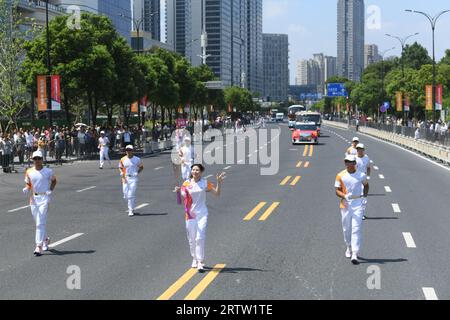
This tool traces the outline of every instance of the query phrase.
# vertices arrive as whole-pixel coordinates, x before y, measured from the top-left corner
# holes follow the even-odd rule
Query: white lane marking
[[[393,205],[392,203],[392,206],[394,213],[401,213],[401,209],[400,209],[399,205],[394,203]]]
[[[30,205],[22,207],[15,209],[9,210],[8,213],[11,213],[16,212],[22,210],[23,210],[30,207]]]
[[[434,288],[428,287],[423,287],[422,289],[426,300],[439,300],[435,291]]]
[[[288,149],[291,151],[297,151],[297,149]]]
[[[158,167],[153,170],[158,171],[164,168],[165,167]]]
[[[412,236],[411,233],[407,232],[403,232],[403,236],[405,240],[406,244],[408,248],[416,248],[416,245]]]
[[[228,166],[223,169],[223,170],[227,170],[231,168],[231,166]]]
[[[261,146],[260,149],[261,150],[265,147]]]
[[[380,174],[379,177],[381,179],[385,179],[384,175]]]
[[[92,186],[90,187],[76,191],[78,193],[79,193],[89,190],[96,188],[96,186]]]
[[[244,160],[239,160],[238,163],[240,163],[244,162]]]
[[[378,166],[374,166],[375,171],[376,170],[379,170],[379,167]]]
[[[56,242],[50,244],[49,247],[49,248],[53,248],[59,245],[74,239],[83,235],[85,233],[77,233],[73,235]]]
[[[213,175],[209,175],[205,177],[205,179],[209,179],[209,178],[213,177]]]
[[[390,187],[388,186],[386,186],[384,187],[386,192],[389,193],[393,192],[392,191]]]
[[[135,208],[136,210],[141,209],[145,207],[149,206],[149,203],[145,203],[143,204],[142,204],[138,206]]]
[[[450,168],[438,163],[419,154],[400,146],[390,142],[385,141],[375,137],[368,135],[369,134],[359,133],[362,135],[382,143],[388,144],[392,146],[402,150],[410,153],[430,163],[440,167],[448,171],[450,171]]]

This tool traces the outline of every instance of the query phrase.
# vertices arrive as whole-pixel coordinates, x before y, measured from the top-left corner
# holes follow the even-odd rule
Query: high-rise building
[[[69,5],[75,5],[80,7],[81,11],[91,12],[104,15],[111,19],[118,33],[124,37],[130,44],[130,32],[132,24],[131,17],[132,17],[131,4],[131,0],[72,0],[68,1],[64,0],[50,0],[49,4],[58,9],[65,12],[65,10]],[[27,2],[36,7],[37,8],[45,7],[45,1],[33,0],[28,1],[22,0],[21,3]]]
[[[299,60],[297,66],[296,85],[315,85],[317,88],[317,92],[321,93],[325,93],[325,85],[327,80],[332,77],[336,75],[336,58],[334,57],[326,56],[322,53],[312,55],[314,59],[304,60]]]
[[[282,102],[287,101],[288,97],[289,79],[289,46],[288,35],[282,34],[263,34],[264,78],[264,96],[271,101],[275,101]]]
[[[365,24],[365,15],[364,0],[338,0],[337,11],[337,45],[338,49],[337,60],[338,75],[342,76],[354,81],[360,81],[364,66],[364,46]]]
[[[364,64],[365,68],[370,65],[375,63],[381,61],[381,56],[379,55],[378,46],[374,44],[365,45],[365,47]]]
[[[337,58],[335,57],[329,56],[325,56],[324,63],[324,80],[325,84],[330,78],[337,76]]]
[[[262,94],[263,92],[263,20],[263,5],[262,0],[249,0],[247,7],[247,78],[248,90]]]
[[[140,29],[146,33],[149,34],[150,38],[159,41],[161,40],[161,30],[160,26],[161,20],[160,0],[133,0],[133,20],[141,22]],[[135,25],[132,29],[135,30]]]
[[[252,55],[257,54],[256,49],[248,53],[248,7],[253,8],[251,1],[245,0],[166,0],[166,42],[174,46],[175,51],[186,57],[195,67],[203,63],[203,59],[199,56],[203,54],[202,45],[202,33],[206,32],[207,36],[206,47],[206,63],[220,80],[227,86],[233,85],[247,87],[251,81],[253,73],[248,71],[248,54]],[[261,7],[261,24],[262,22],[262,5]]]

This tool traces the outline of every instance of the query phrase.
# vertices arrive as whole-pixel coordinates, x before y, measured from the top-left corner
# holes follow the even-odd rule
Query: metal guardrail
[[[387,131],[369,127],[370,126],[365,126],[358,128],[361,132],[381,139],[387,141],[391,142],[427,156],[450,165],[450,148],[440,144],[433,143],[429,141],[421,139],[416,139],[412,137],[400,134],[395,131]],[[324,121],[325,125],[335,126],[344,129],[348,129],[348,123],[343,121]]]

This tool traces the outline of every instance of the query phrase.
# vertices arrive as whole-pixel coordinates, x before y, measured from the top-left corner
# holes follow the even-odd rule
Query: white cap
[[[100,134],[105,134],[105,131],[101,131]]]
[[[356,149],[365,149],[365,148],[364,144],[360,143],[356,146]]]
[[[185,141],[191,141],[191,138],[187,136],[186,136],[184,140]]]
[[[128,150],[134,150],[134,147],[131,145],[127,145],[125,149]]]
[[[37,157],[43,158],[43,156],[42,152],[38,150],[38,151],[33,152],[32,157],[33,160],[36,156]]]
[[[354,137],[352,140],[352,142],[359,142],[359,138],[358,137]]]
[[[349,155],[347,154],[345,158],[345,161],[352,162],[356,162],[356,156],[354,155]]]

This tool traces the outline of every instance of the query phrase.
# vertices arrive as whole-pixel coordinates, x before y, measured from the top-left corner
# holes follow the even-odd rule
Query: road
[[[450,299],[450,254],[450,217],[448,210],[450,202],[450,171],[399,148],[364,135],[359,135],[377,170],[373,170],[367,214],[370,218],[363,223],[363,239],[360,265],[354,266],[344,256],[345,251],[337,199],[334,193],[334,181],[337,173],[343,170],[343,155],[355,133],[326,126],[319,146],[292,146],[288,126],[272,124],[280,136],[272,136],[274,143],[279,140],[279,172],[267,177],[260,174],[261,166],[238,163],[207,166],[206,176],[214,183],[216,172],[226,171],[227,175],[220,199],[208,194],[209,217],[206,244],[206,258],[207,272],[200,274],[190,268],[191,261],[185,232],[183,208],[176,203],[176,197],[172,192],[174,181],[169,153],[143,159],[145,168],[140,180],[137,197],[139,215],[128,218],[115,160],[111,169],[98,170],[98,162],[86,162],[54,168],[58,181],[48,220],[48,232],[56,246],[39,258],[33,256],[34,228],[30,210],[22,193],[23,174],[0,175],[0,299],[135,299],[139,300],[172,299],[228,300],[373,299]],[[72,279],[71,267],[80,271],[81,289],[70,290],[67,285]],[[272,147],[268,144],[246,152],[255,157]]]

